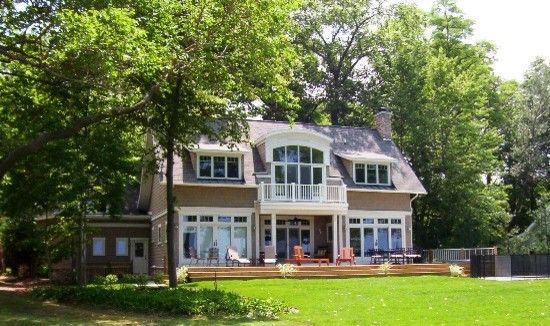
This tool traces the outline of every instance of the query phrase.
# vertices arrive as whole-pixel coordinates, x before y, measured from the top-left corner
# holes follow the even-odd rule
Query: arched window
[[[292,183],[303,184],[320,184],[324,183],[323,171],[324,167],[324,155],[323,151],[306,146],[290,145],[274,148],[273,151],[273,173],[275,183],[284,183],[288,184]]]

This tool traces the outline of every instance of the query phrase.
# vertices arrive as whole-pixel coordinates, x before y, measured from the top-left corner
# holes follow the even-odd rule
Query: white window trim
[[[129,239],[125,237],[117,237],[115,240],[115,255],[118,257],[124,257],[129,255]],[[121,254],[119,254],[118,249],[118,241],[121,240],[125,240],[126,242],[126,244],[125,253]]]
[[[162,236],[161,238],[162,232],[162,223],[159,223],[157,226],[157,230],[156,234],[157,238],[157,244],[160,245],[162,241]]]
[[[196,169],[196,175],[197,179],[208,180],[238,180],[242,179],[242,169],[241,165],[242,160],[240,155],[215,154],[197,153],[196,158],[197,162]],[[224,171],[225,177],[214,177],[214,157],[224,157],[224,165],[225,163]],[[227,177],[227,169],[228,165],[227,158],[237,158],[238,170],[238,177]],[[200,176],[200,165],[201,157],[210,157],[210,176]]]
[[[387,186],[391,185],[392,182],[391,177],[391,164],[389,163],[366,162],[361,162],[357,161],[359,162],[353,162],[353,179],[356,184],[369,185],[383,185]],[[377,182],[375,183],[370,183],[368,182],[367,171],[367,165],[375,165],[376,167],[376,178]],[[387,166],[388,172],[388,183],[380,183],[379,180],[379,170],[378,166],[383,166]],[[356,166],[357,164],[361,164],[365,166],[364,167],[365,182],[358,182],[356,176]]]
[[[106,248],[106,238],[104,237],[95,237],[93,238],[92,239],[92,256],[97,257],[103,257],[105,256]],[[102,253],[100,254],[96,254],[95,249],[94,242],[95,244],[96,240],[99,240],[103,242]]]
[[[351,229],[356,228],[360,229],[360,233],[361,245],[359,258],[366,258],[364,247],[364,228],[373,228],[373,239],[375,244],[378,244],[378,228],[388,228],[388,246],[389,250],[395,249],[397,248],[393,248],[391,239],[392,237],[392,229],[401,229],[401,235],[402,247],[405,248],[406,244],[405,220],[406,216],[401,212],[398,211],[394,212],[368,212],[357,214],[347,215],[346,232],[347,241],[351,240]],[[363,218],[370,218],[374,219],[374,224],[363,224]],[[360,224],[351,224],[349,219],[360,219]],[[391,224],[391,219],[401,219],[401,224]],[[388,219],[388,224],[382,224],[378,223],[378,219]],[[375,245],[375,250],[379,246]]]
[[[194,209],[186,211],[185,209],[180,209],[179,220],[180,226],[178,234],[180,246],[183,246],[183,238],[184,230],[188,227],[196,227],[197,237],[197,246],[196,250],[199,255],[201,251],[199,235],[200,231],[200,226],[213,226],[214,237],[218,227],[221,226],[231,226],[231,236],[230,243],[234,244],[235,228],[238,227],[246,227],[247,231],[247,237],[246,242],[247,250],[246,257],[241,258],[250,258],[252,254],[252,241],[253,237],[252,228],[252,211],[247,209],[248,210],[221,208],[216,213],[212,212],[212,209],[199,210],[201,209],[194,210]],[[179,266],[183,265],[189,258],[185,258],[183,250],[179,250]],[[200,222],[200,216],[213,216],[213,222]],[[218,216],[231,216],[231,222],[218,222]],[[197,216],[196,222],[190,222],[184,221],[184,216]],[[235,222],[234,216],[245,216],[248,220],[245,222]],[[219,251],[220,258],[225,257],[225,248],[219,248],[220,252]],[[227,213],[218,213],[221,211],[227,211]]]

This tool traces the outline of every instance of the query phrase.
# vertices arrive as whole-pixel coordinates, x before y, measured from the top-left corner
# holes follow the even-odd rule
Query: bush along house
[[[298,123],[290,125],[286,122],[249,120],[249,141],[238,144],[237,148],[229,148],[205,137],[200,138],[197,145],[175,159],[174,174],[174,191],[176,198],[176,253],[178,266],[194,264],[196,258],[207,258],[210,248],[218,248],[222,262],[227,246],[233,245],[241,256],[256,260],[267,246],[275,245],[278,260],[292,257],[294,245],[302,245],[305,254],[329,257],[333,262],[340,248],[352,246],[358,263],[370,263],[369,253],[374,249],[412,248],[411,202],[418,195],[427,193],[413,170],[391,139],[391,113],[383,108],[375,115],[375,129],[338,126],[322,126]],[[162,170],[155,174],[142,173],[138,205],[140,211],[147,211],[151,217],[150,268],[165,267],[166,255],[166,184]]]

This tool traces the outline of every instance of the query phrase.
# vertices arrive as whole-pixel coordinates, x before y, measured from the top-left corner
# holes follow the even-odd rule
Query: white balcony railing
[[[261,183],[258,187],[258,201],[263,202],[269,201],[276,202],[310,202],[333,203],[347,203],[347,199],[346,186],[323,185],[321,184],[314,185],[308,184],[297,184],[293,183],[289,184],[271,184]]]

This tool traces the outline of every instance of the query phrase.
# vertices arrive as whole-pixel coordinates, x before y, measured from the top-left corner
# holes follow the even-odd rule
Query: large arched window
[[[306,146],[290,145],[278,147],[273,149],[273,174],[275,183],[284,184],[296,183],[299,184],[320,184],[324,183],[323,171],[324,167],[324,162],[323,151]]]

